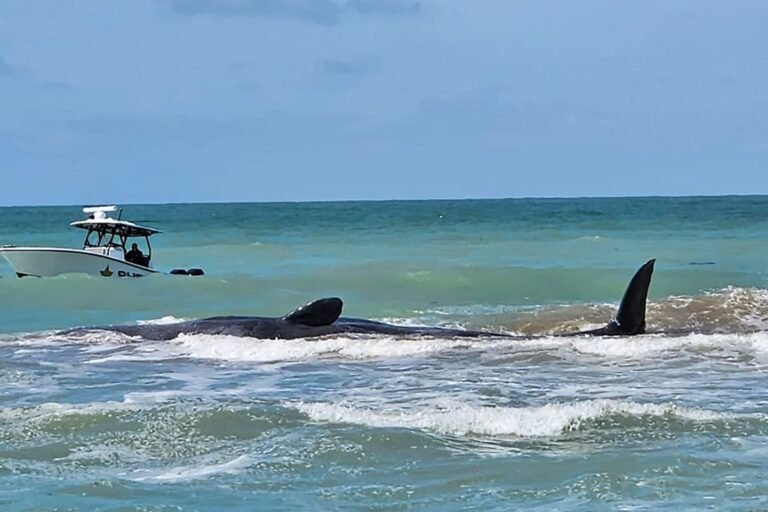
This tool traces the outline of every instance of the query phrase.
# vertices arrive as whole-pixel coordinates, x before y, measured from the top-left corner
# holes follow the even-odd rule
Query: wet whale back
[[[305,338],[344,333],[434,336],[482,337],[487,336],[519,337],[509,334],[437,327],[394,325],[364,319],[340,318],[343,306],[342,300],[336,296],[316,300],[298,308],[282,317],[255,317],[233,316],[214,317],[168,324],[137,325],[96,327],[95,329],[110,330],[147,339],[164,340],[172,339],[182,333],[197,334],[230,335],[243,337],[285,339]],[[587,335],[612,336],[629,336],[645,332],[645,308],[655,260],[649,260],[632,277],[622,299],[615,318],[604,327],[594,330],[560,334],[560,336]],[[87,331],[95,328],[80,328],[69,332]]]
[[[282,317],[284,321],[295,324],[313,327],[318,327],[331,325],[338,319],[341,314],[343,306],[342,299],[335,297],[329,297],[316,300],[300,307],[288,314]]]

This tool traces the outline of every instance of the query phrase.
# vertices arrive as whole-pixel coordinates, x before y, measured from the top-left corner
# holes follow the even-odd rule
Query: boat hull
[[[40,277],[49,277],[74,273],[87,274],[110,278],[125,277],[140,277],[158,272],[150,268],[128,262],[106,255],[75,249],[28,247],[8,247],[0,249],[0,253],[10,265],[19,277],[31,276]]]

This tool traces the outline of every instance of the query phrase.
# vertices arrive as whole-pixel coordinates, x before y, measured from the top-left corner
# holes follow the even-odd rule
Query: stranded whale
[[[182,334],[228,335],[269,339],[284,339],[307,338],[337,334],[378,334],[408,336],[479,337],[531,338],[529,336],[515,336],[495,332],[435,327],[401,326],[363,319],[340,317],[344,303],[339,298],[331,297],[313,301],[282,317],[223,316],[168,324],[120,325],[74,329],[65,333],[69,334],[98,330],[105,330],[150,340],[170,340]],[[600,336],[629,336],[645,333],[645,315],[647,296],[655,263],[653,259],[645,263],[633,276],[628,285],[615,316],[606,326],[593,330],[559,334],[558,336],[591,335]]]

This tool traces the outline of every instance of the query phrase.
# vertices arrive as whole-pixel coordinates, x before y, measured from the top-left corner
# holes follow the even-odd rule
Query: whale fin
[[[326,326],[334,323],[339,317],[342,311],[343,303],[341,299],[336,297],[329,297],[316,300],[300,307],[288,314],[282,317],[282,320],[296,324],[315,327]]]
[[[623,296],[615,317],[610,323],[601,328],[589,331],[583,331],[577,334],[603,335],[608,336],[627,336],[645,333],[645,318],[647,297],[655,262],[655,259],[651,259],[641,266],[631,279]]]

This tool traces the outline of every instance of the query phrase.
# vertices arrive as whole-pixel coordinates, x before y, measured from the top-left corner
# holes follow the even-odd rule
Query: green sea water
[[[159,275],[122,280],[79,275],[20,279],[0,260],[0,510],[551,510],[759,510],[767,507],[768,402],[764,399],[768,376],[768,273],[768,197],[562,199],[226,204],[125,205],[123,218],[164,230],[153,239],[153,266],[158,269],[202,267],[205,277]],[[110,323],[167,322],[225,314],[278,316],[322,295],[344,298],[344,314],[398,323],[455,326],[543,336],[521,341],[364,336],[290,340],[259,340],[225,336],[183,335],[168,342],[137,342],[114,333],[62,336],[57,329]],[[67,224],[83,217],[79,207],[0,208],[0,244],[80,247],[82,234]],[[657,258],[647,317],[650,334],[629,338],[556,338],[549,334],[605,324],[610,317],[633,271],[649,258]]]

